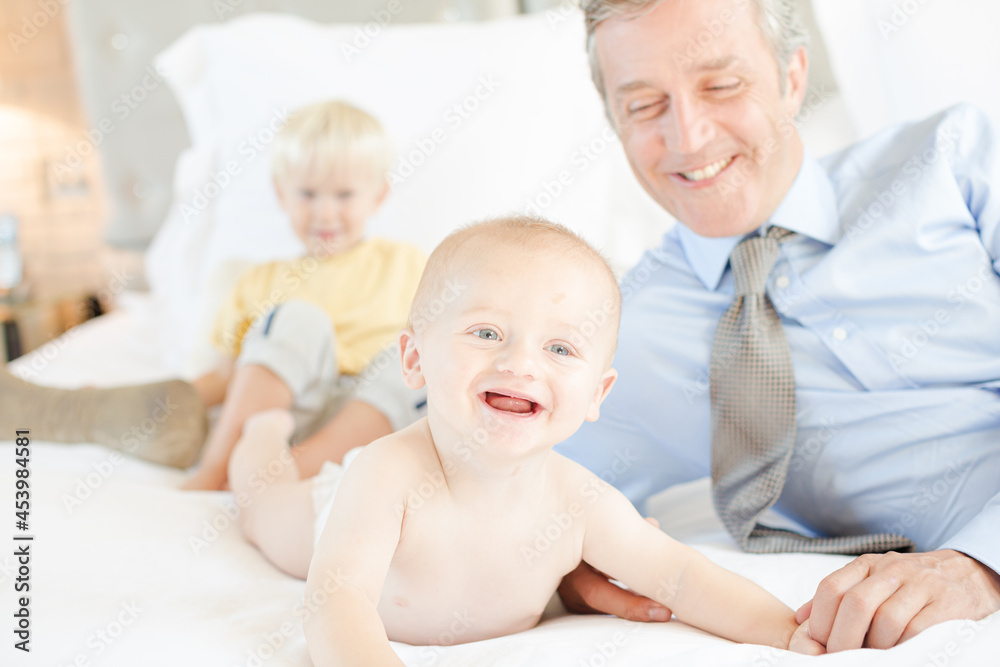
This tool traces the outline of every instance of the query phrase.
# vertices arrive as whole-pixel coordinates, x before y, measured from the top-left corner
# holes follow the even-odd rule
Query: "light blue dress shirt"
[[[800,233],[782,247],[766,289],[784,324],[794,363],[797,404],[797,437],[787,481],[774,510],[809,534],[838,535],[890,531],[908,535],[920,550],[956,548],[1000,572],[1000,262],[1000,141],[984,113],[961,105],[918,124],[895,127],[819,162],[806,155],[792,188],[768,222]],[[621,375],[595,421],[556,448],[621,489],[642,510],[647,498],[667,486],[710,475],[709,359],[717,322],[732,301],[733,281],[727,258],[741,238],[702,238],[679,224],[624,277],[622,323],[615,365]]]

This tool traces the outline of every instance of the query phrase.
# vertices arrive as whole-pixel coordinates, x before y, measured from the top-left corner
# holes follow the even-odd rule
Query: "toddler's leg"
[[[269,410],[252,416],[246,420],[229,462],[229,479],[233,493],[247,495],[250,503],[241,510],[240,523],[245,537],[259,548],[270,561],[288,574],[305,579],[313,553],[315,512],[313,506],[310,480],[302,481],[287,441],[294,428],[294,419],[287,410]]]
[[[318,410],[326,394],[327,386],[335,380],[337,372],[333,327],[326,312],[311,303],[292,300],[275,307],[267,316],[254,323],[242,341],[242,348],[217,422],[207,442],[199,469],[184,485],[185,489],[220,489],[225,485],[230,454],[247,417],[257,412],[273,408]]]
[[[366,445],[382,437],[408,426],[426,414],[426,389],[414,390],[408,388],[403,380],[398,345],[390,345],[377,355],[360,375],[352,398],[318,432],[296,445],[296,456],[299,469],[304,476],[314,476],[326,460],[340,463],[347,452],[356,447]]]
[[[292,392],[282,379],[264,366],[252,364],[238,368],[233,374],[221,412],[205,446],[198,471],[185,482],[182,488],[189,490],[217,490],[223,488],[227,479],[226,467],[232,450],[248,417],[263,410],[274,409],[289,409],[293,401]]]
[[[0,433],[11,434],[17,429],[30,429],[33,439],[67,443],[94,442],[152,462],[186,469],[195,462],[205,440],[207,423],[204,404],[193,386],[179,379],[142,385],[102,388],[65,389],[36,385],[13,376],[0,364]]]
[[[310,477],[318,473],[324,462],[329,461],[341,463],[345,454],[356,447],[366,445],[393,432],[392,426],[387,418],[378,410],[366,402],[350,399],[339,412],[316,433],[296,445],[295,454],[300,473]]]

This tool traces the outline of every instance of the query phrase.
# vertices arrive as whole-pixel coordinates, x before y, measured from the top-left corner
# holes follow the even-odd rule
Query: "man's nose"
[[[663,129],[662,130],[666,147],[671,153],[690,155],[696,154],[704,148],[714,137],[714,128],[707,109],[702,105],[683,96],[679,96],[671,100],[671,108],[662,118]]]

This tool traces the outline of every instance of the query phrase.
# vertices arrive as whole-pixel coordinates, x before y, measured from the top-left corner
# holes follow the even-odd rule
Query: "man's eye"
[[[739,85],[738,81],[733,83],[721,84],[714,85],[709,87],[709,90],[715,92],[719,92],[735,90]]]
[[[546,349],[558,355],[565,356],[571,355],[571,352],[568,347],[560,344],[554,344],[546,348]]]
[[[628,105],[625,109],[629,116],[633,118],[651,118],[659,113],[663,110],[663,105],[667,100],[657,99],[655,100],[638,100]]]
[[[630,115],[639,115],[653,113],[660,103],[659,101],[649,101],[647,102],[641,102],[630,104],[627,110]]]
[[[476,336],[486,340],[499,340],[499,335],[495,330],[484,328],[485,329],[480,329],[473,332]]]

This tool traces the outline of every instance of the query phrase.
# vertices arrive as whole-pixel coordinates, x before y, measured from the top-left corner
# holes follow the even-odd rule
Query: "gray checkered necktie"
[[[713,499],[724,525],[744,550],[757,553],[800,552],[849,554],[913,550],[913,543],[905,537],[886,533],[828,538],[809,538],[790,531],[768,528],[756,524],[759,516],[776,502],[783,488],[795,441],[795,385],[790,350],[781,321],[765,291],[766,281],[779,255],[779,244],[795,234],[785,229],[772,226],[766,236],[757,235],[743,240],[729,256],[735,283],[734,301],[720,320],[715,337],[710,364]]]

